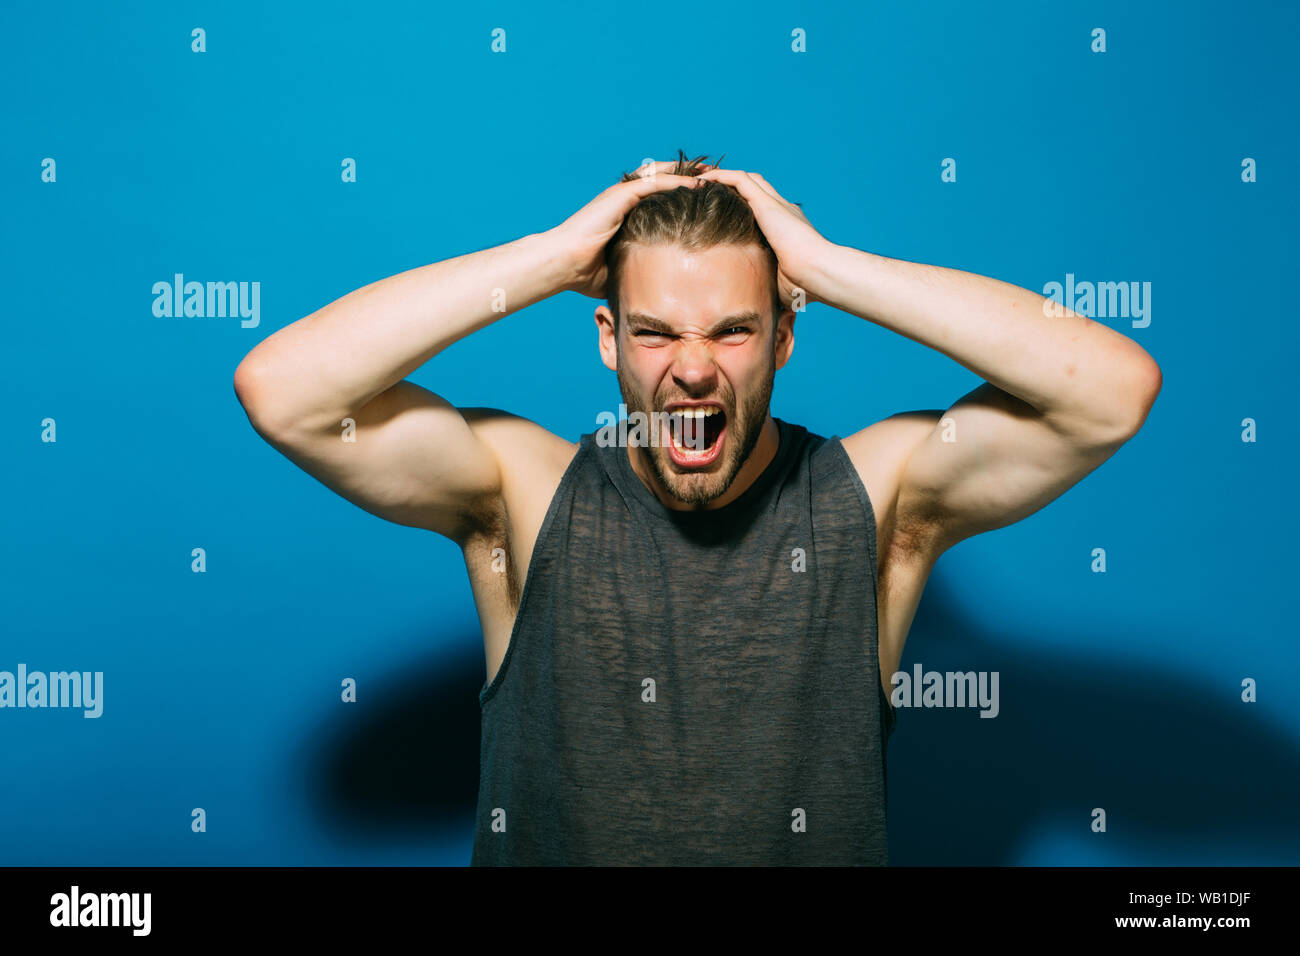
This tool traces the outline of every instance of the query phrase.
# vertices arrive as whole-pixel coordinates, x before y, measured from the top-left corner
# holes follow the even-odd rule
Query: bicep
[[[1030,405],[986,381],[946,410],[911,450],[900,479],[897,508],[900,522],[931,529],[934,539],[942,549],[978,533],[1010,525],[1045,507],[1110,457],[1124,442],[1089,438],[1058,428]]]
[[[320,430],[287,427],[259,432],[286,457],[336,493],[369,512],[394,523],[431,530],[457,540],[463,536],[474,515],[500,490],[500,470],[490,447],[480,439],[462,411],[439,396],[411,382],[402,380],[375,397],[351,416]]]

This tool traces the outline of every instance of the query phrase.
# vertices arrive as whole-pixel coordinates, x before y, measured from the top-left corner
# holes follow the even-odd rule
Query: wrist
[[[808,280],[811,284],[809,291],[810,299],[827,304],[834,308],[843,308],[851,285],[864,281],[866,270],[870,269],[878,258],[872,254],[850,247],[828,242],[810,264]]]
[[[559,231],[560,227],[556,227],[528,236],[535,246],[547,286],[557,292],[574,290],[577,286],[579,274],[576,264],[577,259],[563,234]]]
[[[826,302],[831,285],[831,277],[836,257],[840,250],[836,244],[825,241],[799,265],[797,276],[788,274],[793,285],[803,291],[806,302],[810,304]]]

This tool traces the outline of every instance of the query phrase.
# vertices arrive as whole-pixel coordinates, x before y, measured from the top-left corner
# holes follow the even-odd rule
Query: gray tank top
[[[626,447],[603,447],[588,433],[562,478],[535,544],[511,640],[499,671],[481,690],[480,778],[472,865],[882,865],[886,863],[886,743],[897,719],[881,685],[878,660],[875,520],[868,494],[840,442],[778,419],[779,452],[757,480],[731,504],[708,512],[679,512],[663,505],[633,471]]]

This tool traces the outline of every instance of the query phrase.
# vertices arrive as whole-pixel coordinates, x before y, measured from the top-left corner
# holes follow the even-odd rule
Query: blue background
[[[1105,864],[1300,863],[1300,706],[1293,549],[1297,534],[1293,284],[1297,249],[1296,10],[1292,4],[969,3],[619,5],[154,3],[6,5],[0,30],[5,301],[3,599],[0,669],[104,671],[104,716],[88,721],[76,710],[0,710],[0,862],[23,864],[466,864],[471,848],[483,651],[465,571],[452,542],[373,518],[302,473],[254,434],[231,389],[234,367],[262,338],[353,289],[390,274],[551,228],[644,158],[725,153],[725,166],[761,172],[832,241],[898,258],[961,268],[1041,291],[1048,281],[1151,281],[1151,326],[1104,320],[1140,342],[1161,364],[1165,387],[1142,433],[1064,497],[1019,524],[960,543],[936,565],[901,666],[1001,672],[1001,715],[989,721],[972,710],[903,710],[888,752],[892,863]],[[593,300],[565,292],[460,342],[411,377],[458,404],[506,407],[574,440],[619,403],[615,377],[597,360]],[[947,407],[980,379],[936,351],[818,304],[798,319],[795,358],[776,378],[774,415],[843,436],[899,410]],[[154,317],[151,285],[178,272],[197,280],[260,281],[262,321]],[[341,158],[357,158],[358,183],[340,182]],[[358,680],[358,703],[339,702],[342,678]],[[1089,831],[1091,808],[1107,809],[1108,833]],[[940,182],[942,158],[957,158],[958,182]],[[1091,573],[1092,548],[1107,549],[1108,573]],[[1259,182],[1241,182],[1242,158],[1258,160]],[[190,832],[191,808],[207,810],[207,833]],[[1258,680],[1258,703],[1240,702],[1244,677]],[[494,27],[507,30],[507,54],[489,51]],[[190,52],[194,26],[207,29],[207,53]],[[808,53],[790,52],[793,28],[806,29]],[[1096,26],[1107,29],[1107,53],[1089,51]],[[207,573],[190,571],[194,547],[207,549]],[[57,443],[39,440],[46,416],[58,421]],[[57,160],[57,183],[40,181],[43,158]],[[1246,417],[1258,421],[1258,443],[1240,441]]]

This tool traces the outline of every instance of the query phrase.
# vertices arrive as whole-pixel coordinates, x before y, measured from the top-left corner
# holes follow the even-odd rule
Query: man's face
[[[652,435],[643,455],[661,486],[683,504],[702,505],[725,494],[757,443],[767,420],[775,370],[785,364],[793,344],[793,312],[784,312],[775,330],[772,315],[772,274],[759,247],[726,245],[695,251],[667,244],[630,248],[621,275],[621,322],[615,343],[612,315],[603,305],[596,313],[602,329],[601,348],[606,365],[616,370],[624,402],[630,412],[645,412]]]

